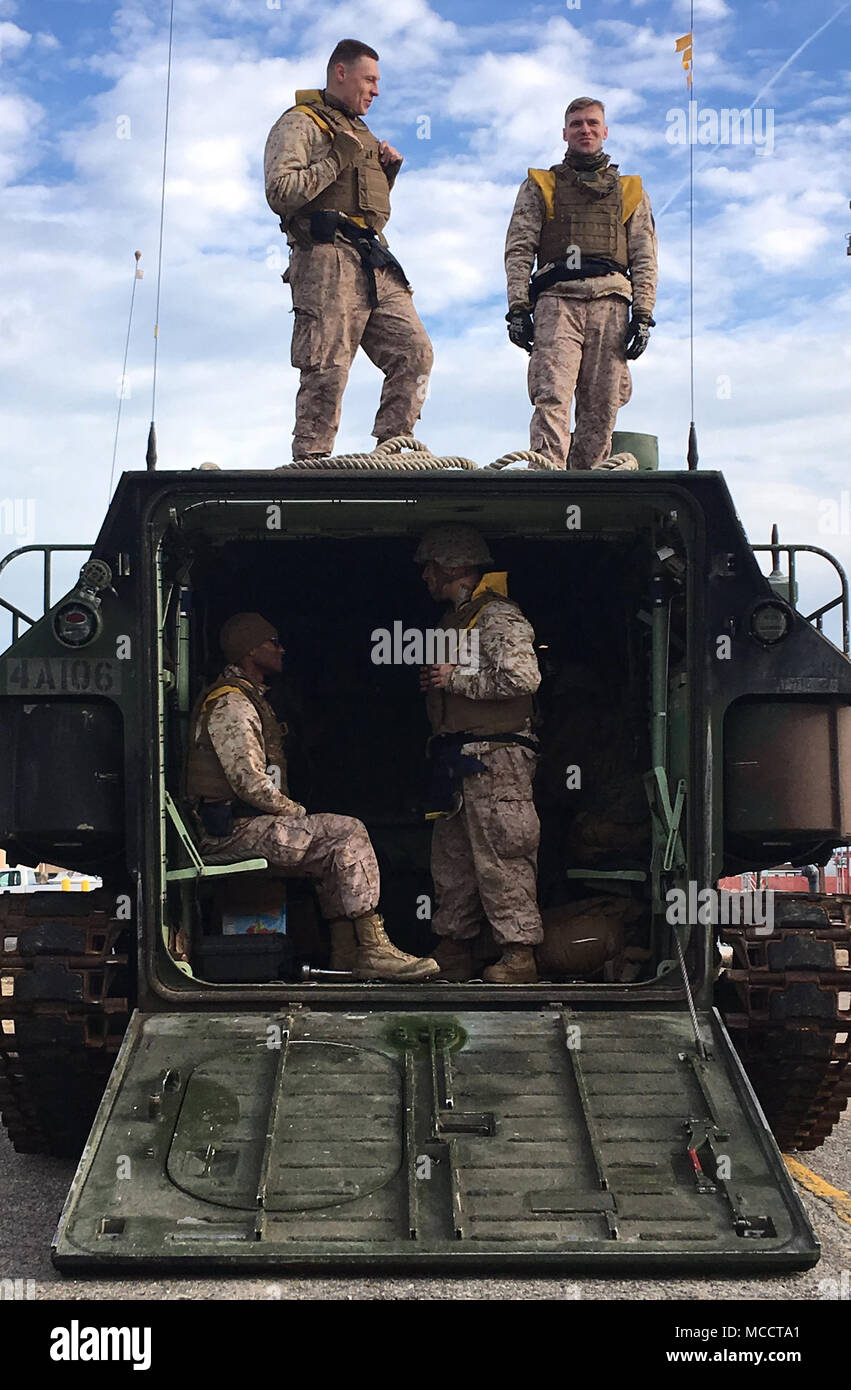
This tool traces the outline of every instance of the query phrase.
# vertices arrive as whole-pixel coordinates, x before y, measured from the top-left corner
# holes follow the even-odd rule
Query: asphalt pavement
[[[415,1300],[420,1301],[499,1300],[721,1300],[733,1302],[781,1299],[788,1301],[851,1300],[851,1204],[832,1194],[851,1189],[851,1116],[848,1112],[822,1149],[793,1155],[805,1170],[797,1175],[799,1193],[822,1245],[822,1257],[813,1270],[761,1277],[668,1277],[590,1278],[479,1277],[473,1278],[401,1277],[297,1277],[241,1276],[174,1278],[80,1278],[64,1276],[51,1266],[50,1244],[75,1168],[74,1162],[15,1153],[0,1127],[0,1290],[15,1288],[33,1300],[266,1300]]]

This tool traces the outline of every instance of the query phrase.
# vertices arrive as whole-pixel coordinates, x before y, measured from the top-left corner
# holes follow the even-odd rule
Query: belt
[[[332,243],[338,234],[350,243],[358,253],[368,282],[368,298],[371,309],[378,306],[377,287],[375,273],[377,268],[392,267],[400,272],[404,284],[409,285],[402,266],[386,246],[382,245],[374,228],[362,228],[339,212],[319,210],[310,215],[310,233],[313,241],[322,244]]]
[[[564,261],[558,261],[534,273],[530,281],[530,302],[534,306],[537,296],[557,283],[598,277],[618,273],[628,276],[628,269],[613,261],[602,258],[587,257],[583,259],[580,266],[573,266]]]
[[[516,744],[527,747],[538,753],[540,746],[538,741],[530,737],[514,733],[494,733],[486,734],[463,731],[458,733],[449,733],[432,736],[428,741],[427,750],[428,757],[440,757],[444,748],[449,751],[460,750],[467,743],[495,742],[505,744]]]
[[[197,814],[207,834],[215,838],[225,838],[233,833],[235,820],[253,818],[267,813],[239,799],[228,801],[199,797]]]
[[[519,744],[537,752],[539,746],[536,741],[524,735],[507,733],[503,734],[481,735],[464,731],[432,736],[427,746],[427,753],[433,767],[425,819],[430,820],[453,813],[460,803],[460,785],[464,778],[487,771],[487,765],[474,755],[463,753],[463,747],[468,743],[491,742],[503,744]]]

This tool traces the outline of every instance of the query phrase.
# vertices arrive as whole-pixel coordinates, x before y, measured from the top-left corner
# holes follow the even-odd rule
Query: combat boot
[[[501,959],[483,971],[483,978],[487,983],[504,984],[533,984],[539,982],[533,947],[529,946],[516,945],[505,947]]]
[[[333,971],[353,972],[355,968],[358,948],[353,921],[348,918],[341,918],[330,921],[331,943],[331,954],[329,968]]]
[[[375,912],[353,919],[354,930],[358,944],[355,956],[354,975],[360,979],[378,979],[414,982],[434,978],[441,970],[436,961],[429,957],[419,958],[405,953],[394,946],[385,933],[382,918]]]
[[[467,982],[473,977],[473,961],[470,941],[443,936],[433,955],[440,968],[440,979],[449,982]]]

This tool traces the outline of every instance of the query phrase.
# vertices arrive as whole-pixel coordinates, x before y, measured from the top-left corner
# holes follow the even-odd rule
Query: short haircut
[[[565,111],[565,125],[569,124],[568,119],[572,113],[592,106],[596,106],[600,108],[605,119],[605,108],[603,102],[599,99],[587,97],[579,97],[570,102]]]
[[[337,63],[341,62],[348,66],[355,62],[361,57],[368,57],[377,61],[379,56],[373,48],[357,40],[351,39],[346,39],[337,43],[328,61],[326,73],[330,74]]]

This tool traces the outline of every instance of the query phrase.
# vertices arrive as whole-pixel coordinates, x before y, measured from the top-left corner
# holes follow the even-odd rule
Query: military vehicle
[[[435,466],[427,456],[383,454],[373,466],[124,473],[77,585],[28,627],[10,603],[16,638],[0,658],[0,839],[12,862],[56,861],[103,877],[97,892],[1,899],[0,1096],[4,1122],[18,1151],[82,1155],[52,1252],[60,1269],[167,1267],[701,1269],[808,1267],[819,1247],[776,1146],[814,1147],[838,1119],[849,1090],[849,898],[790,893],[769,912],[758,896],[714,893],[721,877],[786,861],[822,864],[851,837],[851,695],[847,587],[813,614],[796,608],[797,547],[776,544],[774,573],[764,576],[719,472],[658,471],[649,436],[616,440],[641,458],[640,471],[575,473]],[[360,983],[328,972],[328,939],[306,882],[274,876],[263,859],[212,867],[200,858],[180,785],[194,695],[221,669],[216,635],[230,613],[256,608],[278,625],[288,653],[276,707],[290,725],[290,790],[309,808],[357,815],[368,825],[382,868],[382,908],[396,944],[423,954],[430,946],[429,829],[422,815],[427,726],[413,666],[375,662],[375,632],[428,628],[437,618],[412,557],[425,527],[458,520],[480,528],[536,632],[540,661],[540,899],[556,941],[536,985]],[[241,921],[286,902],[286,930],[239,931]],[[841,609],[844,652],[820,631],[830,609]]]

